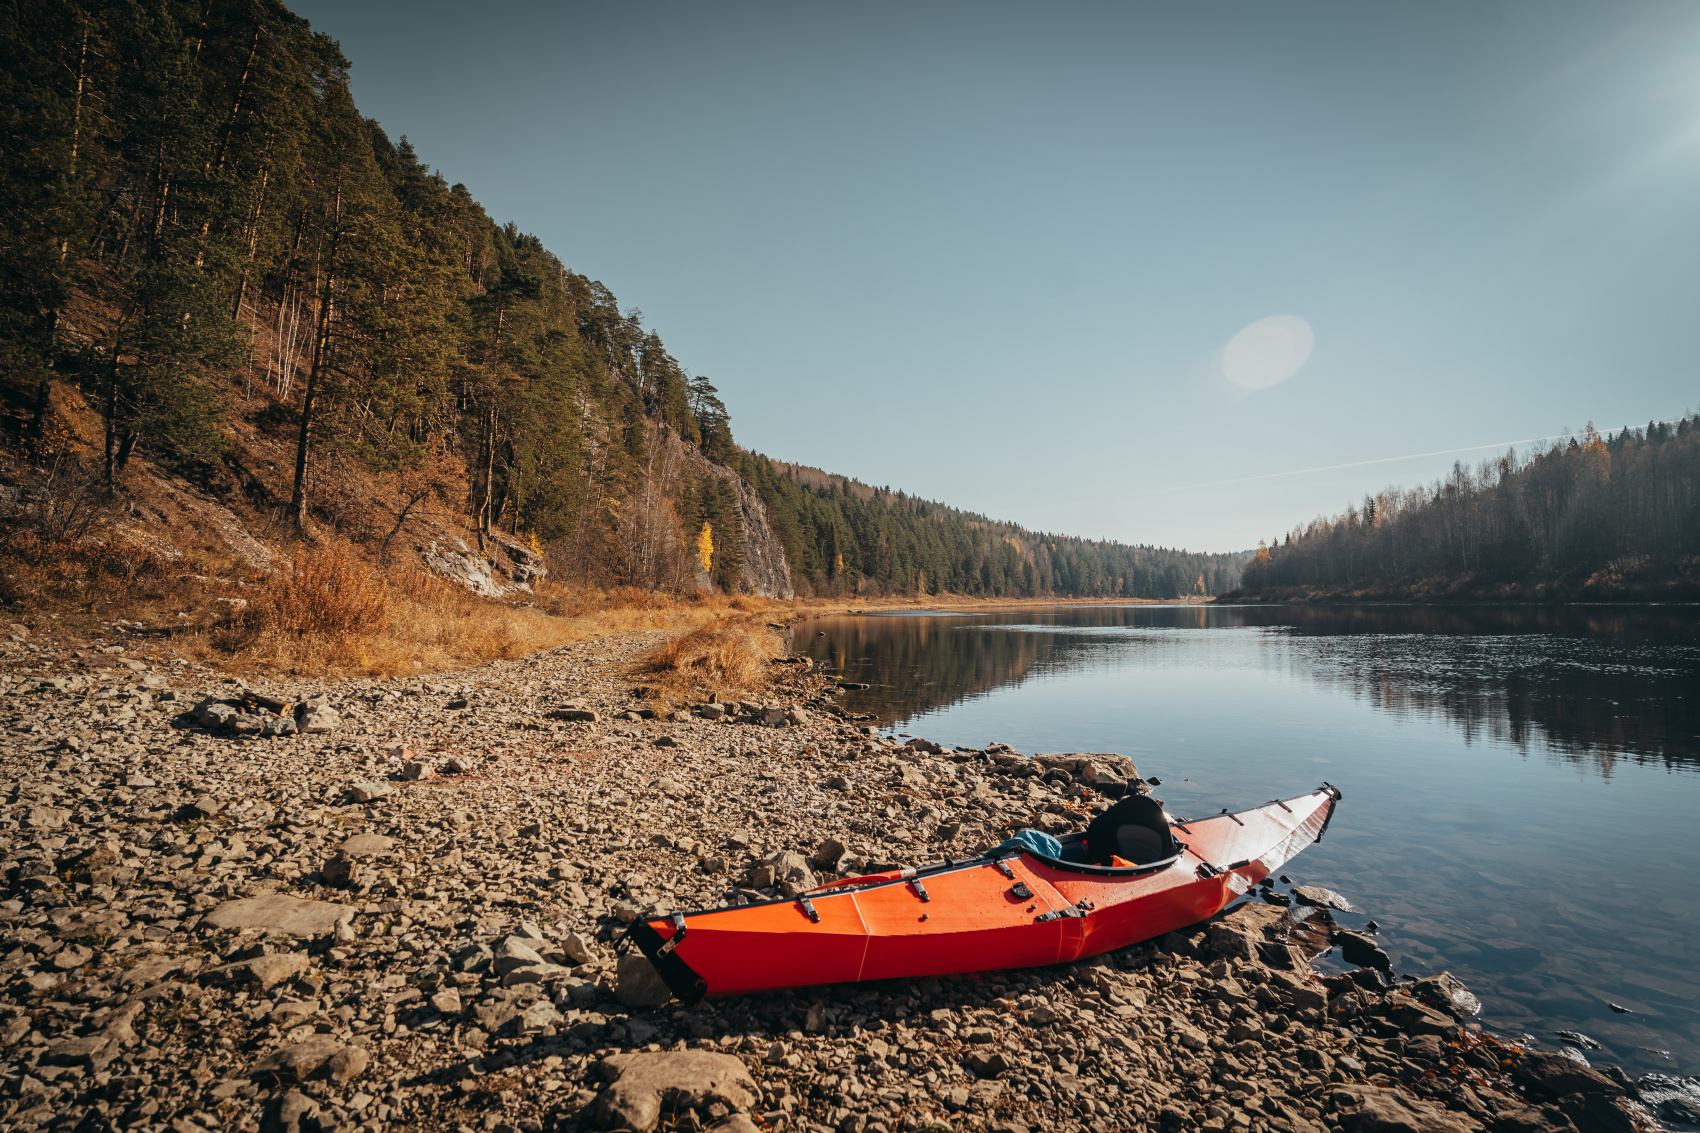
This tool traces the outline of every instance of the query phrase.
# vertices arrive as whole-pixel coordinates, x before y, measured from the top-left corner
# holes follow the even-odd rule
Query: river
[[[1196,815],[1297,793],[1329,780],[1345,793],[1328,837],[1289,864],[1289,877],[1339,890],[1365,909],[1366,916],[1337,915],[1348,926],[1374,918],[1401,974],[1452,970],[1482,997],[1484,1026],[1558,1046],[1558,1031],[1579,1032],[1602,1045],[1586,1057],[1640,1071],[1700,1073],[1700,898],[1683,887],[1700,876],[1700,614],[1693,607],[1253,607],[1145,605],[833,617],[798,625],[794,646],[843,678],[874,686],[843,697],[846,709],[874,713],[889,730],[974,748],[1001,741],[1023,752],[1116,752],[1133,757],[1173,814]]]

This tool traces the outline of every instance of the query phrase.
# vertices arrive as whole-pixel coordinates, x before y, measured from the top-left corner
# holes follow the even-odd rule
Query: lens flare
[[[1222,351],[1221,364],[1223,376],[1235,386],[1247,390],[1259,390],[1271,387],[1293,376],[1309,358],[1314,345],[1314,332],[1304,319],[1289,315],[1277,315],[1255,321],[1238,332]]]

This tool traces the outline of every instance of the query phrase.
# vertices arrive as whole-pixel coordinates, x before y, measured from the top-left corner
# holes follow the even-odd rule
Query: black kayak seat
[[[1113,856],[1136,865],[1145,865],[1174,856],[1179,850],[1160,803],[1148,796],[1136,795],[1124,798],[1092,821],[1088,827],[1085,839],[1088,859],[1101,865],[1111,865]]]

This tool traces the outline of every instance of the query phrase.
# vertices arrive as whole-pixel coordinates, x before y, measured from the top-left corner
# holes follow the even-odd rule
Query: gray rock
[[[1240,960],[1256,960],[1258,956],[1258,946],[1261,942],[1261,935],[1242,923],[1229,920],[1210,923],[1207,930],[1207,937],[1210,947],[1217,955]]]
[[[394,789],[390,784],[380,781],[361,781],[350,784],[349,793],[355,802],[360,803],[370,802],[392,794]]]
[[[24,823],[27,827],[37,830],[56,830],[62,828],[71,816],[71,811],[65,808],[43,806],[30,808],[26,813]]]
[[[364,871],[361,862],[345,857],[336,857],[325,862],[320,871],[325,884],[334,887],[347,887],[360,881]]]
[[[117,975],[113,980],[122,990],[139,990],[161,982],[171,975],[181,970],[190,959],[185,956],[170,956],[144,960]]]
[[[570,976],[572,969],[568,967],[545,962],[539,964],[522,966],[510,969],[502,977],[503,987],[511,987],[527,983],[538,983]]]
[[[1466,1020],[1478,1014],[1482,1007],[1480,1000],[1459,980],[1449,972],[1442,973],[1419,980],[1406,989],[1410,995],[1461,1020]]]
[[[309,965],[309,958],[305,952],[283,952],[275,954],[260,956],[202,971],[199,978],[202,982],[241,987],[256,985],[262,990],[267,990],[305,971]]]
[[[1391,958],[1372,938],[1358,932],[1342,931],[1334,934],[1333,942],[1340,947],[1342,957],[1347,963],[1358,967],[1378,969],[1384,972],[1391,972]]]
[[[264,736],[278,737],[296,734],[297,728],[292,718],[273,716],[266,716],[261,718],[260,734]]]
[[[597,1119],[605,1128],[624,1127],[636,1133],[648,1133],[658,1125],[664,1104],[671,1110],[696,1109],[701,1111],[718,1102],[729,1110],[747,1111],[758,1095],[757,1087],[743,1063],[732,1055],[695,1050],[671,1052],[615,1054],[601,1061],[600,1070],[611,1082],[597,1099]]]
[[[311,1036],[301,1042],[280,1047],[254,1063],[248,1070],[248,1077],[274,1075],[286,1079],[304,1080],[318,1071],[344,1050],[343,1044],[329,1036]]]
[[[279,1101],[275,1115],[275,1122],[268,1125],[267,1129],[283,1133],[310,1133],[321,1128],[319,1122],[320,1108],[317,1102],[297,1091],[291,1090]]]
[[[400,778],[409,781],[428,779],[434,776],[435,772],[431,763],[427,761],[416,760],[405,763],[399,771]]]
[[[370,1063],[370,1057],[366,1049],[352,1046],[343,1049],[334,1054],[326,1064],[329,1080],[338,1085],[344,1085],[364,1074]]]
[[[1557,1098],[1576,1093],[1602,1093],[1612,1097],[1625,1093],[1622,1086],[1608,1076],[1562,1054],[1538,1052],[1528,1052],[1512,1070],[1512,1076],[1531,1093]]]
[[[61,971],[68,971],[81,967],[94,958],[94,953],[91,949],[78,945],[68,945],[53,954],[50,961],[52,967]]]
[[[519,1026],[521,1031],[536,1031],[548,1026],[552,1026],[565,1022],[564,1018],[547,999],[539,999],[526,1006],[519,1014]]]
[[[217,906],[203,918],[203,924],[216,928],[231,930],[256,929],[302,937],[332,933],[338,921],[351,919],[357,911],[351,906],[336,903],[301,899],[282,894],[270,894],[264,896],[228,901]]]
[[[1362,913],[1363,910],[1338,893],[1330,889],[1314,886],[1297,886],[1292,890],[1292,894],[1299,904],[1313,907],[1330,908],[1349,913]]]
[[[534,949],[526,938],[514,935],[509,935],[498,940],[491,946],[493,955],[492,966],[497,975],[503,976],[518,968],[544,964],[542,956]]]
[[[835,838],[828,838],[816,849],[811,859],[814,865],[827,869],[833,869],[847,851],[847,847],[839,840]]]
[[[763,860],[770,871],[770,879],[767,884],[780,886],[787,897],[794,897],[799,893],[813,888],[818,882],[810,866],[809,859],[794,851],[780,849]]]
[[[580,964],[593,962],[596,958],[596,953],[590,942],[578,933],[571,933],[561,943],[562,951],[571,959]]]
[[[1415,1097],[1399,1087],[1382,1088],[1350,1086],[1335,1089],[1333,1099],[1340,1111],[1342,1125],[1355,1133],[1475,1133],[1480,1127],[1463,1115],[1450,1113],[1437,1104]]]
[[[647,957],[634,952],[620,957],[617,964],[616,983],[616,994],[620,1003],[628,1007],[657,1007],[667,1002],[672,996],[672,992]]]
[[[210,729],[217,729],[227,726],[232,719],[239,714],[239,709],[222,701],[214,701],[198,707],[194,712],[194,717],[197,722]]]
[[[339,848],[340,852],[348,858],[386,856],[394,848],[395,840],[389,836],[367,833],[352,836],[343,842]]]
[[[298,730],[304,734],[324,734],[335,730],[341,725],[341,717],[338,711],[328,705],[303,704],[296,709],[295,723]]]

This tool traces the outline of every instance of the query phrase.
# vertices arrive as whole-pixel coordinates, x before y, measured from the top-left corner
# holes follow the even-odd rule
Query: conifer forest
[[[1522,456],[1510,452],[1473,470],[1457,463],[1449,477],[1426,487],[1382,492],[1333,517],[1321,518],[1259,547],[1243,576],[1245,593],[1289,597],[1316,593],[1384,597],[1613,597],[1629,593],[1686,598],[1700,593],[1700,416],[1601,435],[1594,429]]]

